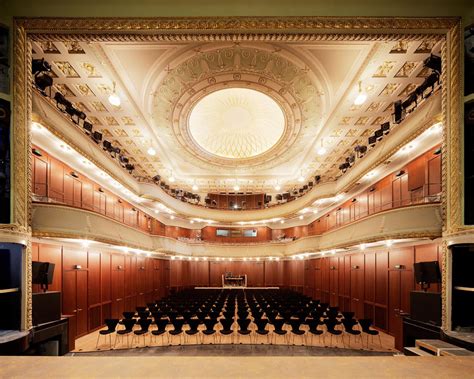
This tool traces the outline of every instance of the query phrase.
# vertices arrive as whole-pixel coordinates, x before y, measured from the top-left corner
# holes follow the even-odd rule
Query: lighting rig
[[[394,104],[393,120],[395,124],[401,123],[407,115],[415,110],[420,102],[428,98],[433,93],[436,86],[440,84],[441,66],[441,57],[431,54],[423,63],[424,67],[431,69],[430,75],[426,78],[422,84],[409,94],[405,100],[397,100]]]
[[[52,96],[51,89],[47,95],[46,89],[52,87],[53,83],[53,77],[49,74],[51,71],[51,67],[49,63],[43,59],[33,59],[32,64],[32,71],[34,78],[35,87],[45,96],[52,98],[55,102],[58,109],[62,112],[68,115],[73,123],[81,127],[86,135],[88,135],[95,143],[100,144],[102,141],[103,150],[108,152],[112,158],[117,159],[122,167],[132,174],[135,169],[135,167],[128,158],[120,154],[121,150],[117,147],[114,147],[111,142],[103,139],[103,134],[98,131],[95,131],[92,123],[86,121],[87,115],[82,111],[74,107],[73,103],[66,99],[64,95],[58,91]]]

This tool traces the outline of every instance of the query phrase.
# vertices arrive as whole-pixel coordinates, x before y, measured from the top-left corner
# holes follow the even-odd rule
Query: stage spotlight
[[[120,163],[124,164],[125,165],[129,163],[129,159],[126,157],[122,155],[120,155],[119,158]]]
[[[402,106],[402,101],[400,100],[395,102],[394,103],[394,114],[393,112],[394,118],[394,123],[398,124],[404,120],[405,114],[404,110]]]
[[[354,164],[355,160],[355,156],[356,155],[352,154],[350,156],[346,158],[346,162],[348,163],[350,167]]]
[[[377,141],[377,138],[374,136],[370,136],[368,139],[368,144],[370,147],[374,147]]]
[[[424,66],[429,68],[435,71],[440,74],[442,69],[441,66],[441,57],[431,54],[430,57],[426,58],[424,62]]]
[[[381,129],[379,129],[375,131],[374,135],[377,141],[380,141],[383,137],[383,133]]]
[[[136,167],[132,164],[128,163],[125,166],[125,167],[129,172],[131,174],[135,168]]]
[[[53,84],[53,78],[48,74],[43,72],[43,73],[36,74],[34,79],[35,80],[35,84],[36,86],[45,97],[46,95],[46,89],[51,87]]]
[[[96,143],[100,143],[100,140],[101,142],[103,136],[102,133],[98,132],[99,131],[95,131],[92,133],[92,137],[93,139]]]
[[[439,74],[436,72],[434,72],[428,76],[423,84],[424,89],[422,94],[423,98],[426,98],[430,96],[434,90],[435,85],[440,82],[439,81]],[[426,91],[429,90],[429,92]]]
[[[360,158],[361,158],[366,154],[367,150],[367,146],[363,145],[357,145],[354,149],[354,150],[357,154],[357,157]]]
[[[67,107],[72,107],[72,103],[66,99],[64,95],[62,93],[58,92],[56,92],[54,96],[54,100],[56,101],[57,108],[61,110],[63,112],[65,112]]]
[[[93,125],[90,122],[84,121],[83,126],[84,131],[89,135],[92,134]]]
[[[42,58],[43,59],[33,59],[32,64],[32,74],[35,75],[44,72],[49,72],[51,71],[51,67],[49,63]]]
[[[113,148],[111,142],[107,140],[104,140],[103,143],[103,150],[110,152],[114,149]]]
[[[385,133],[385,135],[389,134],[390,130],[390,123],[388,122],[386,122],[381,125],[381,129],[384,135]]]
[[[340,169],[342,173],[345,173],[349,167],[349,163],[346,162],[344,163],[339,166],[339,171]]]
[[[317,175],[313,178],[315,179],[315,183],[318,184],[319,184],[320,180],[321,180],[321,176],[319,175]]]

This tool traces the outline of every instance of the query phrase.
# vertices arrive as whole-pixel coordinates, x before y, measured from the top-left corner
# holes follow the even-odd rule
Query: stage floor
[[[234,286],[224,287],[220,286],[222,287],[194,287],[194,289],[250,289],[273,290],[281,288],[279,287],[238,287]]]

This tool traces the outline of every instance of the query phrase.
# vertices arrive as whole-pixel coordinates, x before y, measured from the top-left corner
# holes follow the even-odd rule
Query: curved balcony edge
[[[439,238],[442,234],[441,204],[423,204],[389,210],[376,214],[318,235],[308,236],[289,242],[261,242],[253,244],[226,244],[208,243],[204,241],[194,242],[187,242],[163,236],[153,235],[122,224],[99,214],[89,211],[57,204],[39,204],[33,204],[32,227],[34,237],[67,238],[92,240],[112,245],[125,246],[158,252],[201,257],[253,257],[278,256],[283,257],[303,253],[353,246],[358,244],[390,239],[421,238]]]

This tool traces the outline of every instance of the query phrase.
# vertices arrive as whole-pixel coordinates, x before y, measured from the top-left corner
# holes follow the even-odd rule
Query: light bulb
[[[301,175],[298,179],[299,182],[304,182],[305,178],[302,176]]]
[[[154,156],[156,155],[156,151],[153,147],[149,147],[147,151],[147,152],[150,156]]]
[[[170,214],[170,219],[173,220],[175,219],[175,216],[171,215]]]
[[[363,104],[366,100],[367,99],[367,95],[362,91],[362,83],[363,82],[359,81],[359,91],[357,96],[354,102],[355,105],[359,105]]]
[[[286,221],[282,220],[280,222],[281,224],[285,224],[283,223]]]
[[[299,217],[300,220],[303,220],[304,218],[303,214],[302,216],[301,214]]]
[[[108,98],[109,103],[112,105],[117,107],[121,105],[121,100],[119,96],[115,93],[112,93]]]
[[[199,189],[197,185],[195,183],[192,187],[193,192],[194,191],[197,191]]]
[[[174,181],[175,183],[175,179],[173,175],[172,175],[168,178],[169,182],[173,183]]]
[[[236,185],[233,187],[234,191],[239,191],[240,189],[241,188],[237,185]]]
[[[359,93],[354,102],[355,105],[359,105],[363,104],[366,100],[367,99],[367,95],[364,93]]]
[[[326,154],[327,150],[323,147],[321,147],[317,149],[317,153],[318,155],[322,155]]]
[[[281,190],[281,186],[279,185],[277,185],[274,187],[276,191],[280,191]]]

